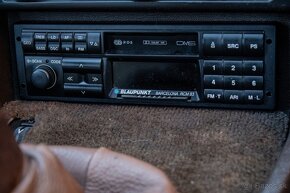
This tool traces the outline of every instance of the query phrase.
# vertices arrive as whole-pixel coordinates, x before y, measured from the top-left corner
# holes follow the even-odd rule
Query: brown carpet
[[[178,188],[181,193],[206,193],[210,192],[223,193],[237,193],[258,192],[268,178],[281,150],[287,135],[288,119],[287,115],[282,112],[261,112],[179,108],[170,108],[135,106],[96,105],[74,104],[51,102],[21,102],[17,101],[6,104],[3,109],[11,115],[23,118],[36,117],[36,124],[26,141],[33,143],[42,143],[58,145],[74,145],[90,147],[107,147],[113,150],[128,154],[151,163],[166,172]]]

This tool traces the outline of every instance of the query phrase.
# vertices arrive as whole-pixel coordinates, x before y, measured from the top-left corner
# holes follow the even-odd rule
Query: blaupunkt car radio
[[[258,109],[273,109],[275,104],[275,27],[266,25],[145,25],[22,25],[15,25],[15,38],[20,97],[24,99],[72,101],[77,102],[92,102],[144,104],[171,105],[205,107],[214,107]]]

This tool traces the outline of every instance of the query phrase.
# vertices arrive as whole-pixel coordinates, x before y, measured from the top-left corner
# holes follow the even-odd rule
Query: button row
[[[218,102],[237,103],[256,104],[262,104],[263,102],[264,95],[262,90],[246,90],[242,91],[238,90],[230,90],[212,89],[205,89],[204,92],[204,96],[206,101],[211,102]]]
[[[263,56],[264,54],[264,34],[203,34],[203,47],[204,55],[209,56]]]
[[[205,60],[203,63],[204,74],[216,74],[237,75],[263,75],[264,67],[264,62],[259,60],[247,60],[243,61],[227,60]]]
[[[100,33],[74,33],[70,32],[62,33],[43,33],[23,32],[21,38],[24,51],[48,52],[57,53],[55,52],[73,53],[71,52],[84,53],[100,53],[101,48],[100,43]]]
[[[205,88],[224,89],[222,88],[231,89],[235,89],[258,90],[263,89],[263,76],[231,76],[213,75],[205,75],[204,78],[204,86]]]
[[[85,75],[77,73],[64,73],[64,83],[74,84],[84,82],[88,84],[102,84],[102,75],[100,74],[85,74]]]
[[[69,41],[69,42],[74,40],[76,42],[86,42],[87,40],[87,33],[71,33],[73,32],[65,33],[47,33],[43,32],[39,33],[35,32],[37,33],[34,33],[34,40],[37,41],[48,41],[57,42],[61,40],[62,41]]]

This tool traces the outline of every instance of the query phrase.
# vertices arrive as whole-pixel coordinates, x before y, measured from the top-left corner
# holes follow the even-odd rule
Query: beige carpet
[[[125,153],[146,161],[158,167],[167,173],[181,193],[242,193],[259,192],[258,184],[262,185],[269,176],[286,139],[288,124],[288,116],[282,112],[260,112],[200,109],[160,107],[128,106],[99,105],[74,104],[51,102],[23,102],[17,101],[6,104],[3,109],[12,116],[23,118],[35,117],[37,123],[25,142],[59,145],[73,145],[89,147],[107,147],[113,150]]]

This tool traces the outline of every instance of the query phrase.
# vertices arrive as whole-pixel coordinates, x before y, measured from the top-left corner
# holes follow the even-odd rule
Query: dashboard
[[[259,192],[276,193],[287,192],[290,177],[286,171],[289,167],[289,131],[290,87],[290,0],[107,0],[1,0],[0,5],[0,92],[0,103],[4,111],[24,122],[25,127],[32,117],[34,130],[25,142],[82,146],[95,148],[104,146],[116,151],[135,156],[156,166],[165,171],[173,181],[180,192]]]

